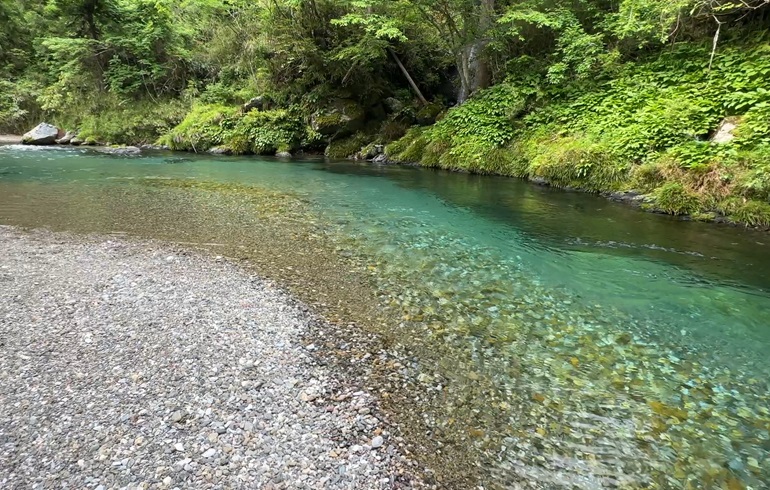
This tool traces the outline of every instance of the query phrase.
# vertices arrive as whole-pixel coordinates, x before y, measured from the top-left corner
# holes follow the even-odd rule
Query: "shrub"
[[[770,227],[770,204],[754,200],[747,200],[733,197],[725,200],[719,204],[719,211],[726,215],[730,221],[748,226],[765,228]]]
[[[655,206],[660,210],[668,214],[677,215],[686,215],[696,213],[700,208],[700,202],[697,195],[685,188],[681,183],[675,182],[668,182],[654,191],[653,196]]]
[[[631,174],[631,184],[633,188],[643,192],[651,192],[662,184],[665,180],[661,167],[661,163],[656,161],[657,162],[649,162],[633,167]]]
[[[530,174],[547,179],[552,185],[560,187],[575,187],[594,192],[619,189],[628,177],[628,166],[609,149],[600,143],[596,143],[584,138],[569,137],[553,139],[540,144],[539,153],[533,160],[530,167]]]
[[[736,184],[736,189],[741,196],[752,199],[758,199],[766,201],[770,201],[770,160],[768,163],[757,167],[747,171],[740,176]]]
[[[235,124],[235,119],[238,109],[221,105],[196,105],[185,117],[183,121],[160,139],[159,143],[168,145],[172,150],[203,151],[223,144],[227,131],[231,131]]]
[[[298,148],[304,137],[305,127],[300,118],[293,115],[286,110],[273,110],[261,111],[253,110],[238,118],[232,130],[224,133],[223,138],[224,145],[236,153],[273,154],[277,151],[290,151]]]
[[[427,142],[426,138],[422,136],[419,136],[412,141],[411,141],[405,149],[398,156],[398,161],[405,163],[418,163],[421,161]]]

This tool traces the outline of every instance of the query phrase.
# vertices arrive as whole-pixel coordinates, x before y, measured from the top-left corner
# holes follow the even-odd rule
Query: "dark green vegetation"
[[[185,0],[0,0],[0,131],[21,132],[44,118],[68,129],[78,129],[81,138],[116,143],[160,142],[179,150],[269,154],[314,150],[335,158],[376,156],[383,144],[390,160],[456,170],[516,176],[594,192],[634,191],[644,195],[644,208],[702,219],[720,218],[760,227],[770,226],[770,39],[770,4],[762,0],[623,0],[619,2],[532,0]],[[737,127],[720,143],[711,141],[723,121]]]

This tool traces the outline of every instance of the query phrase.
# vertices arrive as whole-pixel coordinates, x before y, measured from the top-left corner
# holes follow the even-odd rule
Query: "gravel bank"
[[[22,136],[14,135],[0,134],[0,144],[20,144],[22,140]]]
[[[376,418],[376,400],[312,358],[312,347],[299,341],[317,321],[305,308],[277,289],[227,261],[152,243],[111,239],[86,239],[46,232],[24,232],[0,226],[0,488],[293,488],[335,488],[366,489],[422,487],[385,424]]]

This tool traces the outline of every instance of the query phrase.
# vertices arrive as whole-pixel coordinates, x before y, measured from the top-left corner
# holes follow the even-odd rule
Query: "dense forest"
[[[631,196],[646,208],[705,220],[721,219],[763,228],[770,224],[770,1],[764,0],[24,0],[0,0],[0,132],[22,132],[43,120],[77,132],[80,141],[119,144],[158,143],[180,150],[267,154],[323,151],[331,158],[373,158],[457,170],[522,177],[552,185]]]

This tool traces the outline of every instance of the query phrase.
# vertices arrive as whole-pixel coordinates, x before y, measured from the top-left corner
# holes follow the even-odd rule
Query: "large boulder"
[[[358,130],[363,126],[365,119],[365,114],[363,109],[354,101],[347,99],[335,99],[324,108],[311,115],[310,124],[313,130],[325,136],[331,136],[342,137],[352,134]]]
[[[56,126],[43,122],[22,136],[22,144],[37,145],[45,145],[54,144],[57,138],[58,138],[64,135]]]

